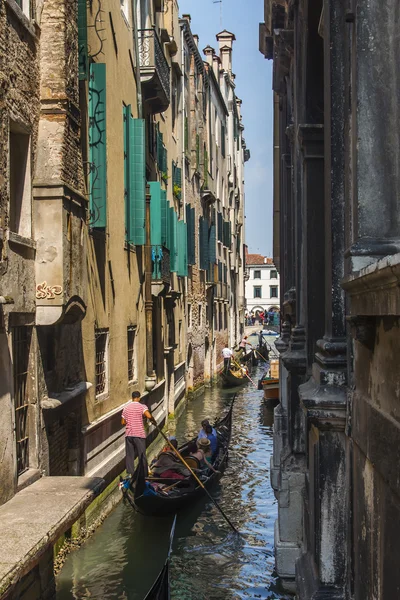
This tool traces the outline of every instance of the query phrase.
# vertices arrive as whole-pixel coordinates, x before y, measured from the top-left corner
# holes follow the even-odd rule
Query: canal
[[[274,572],[273,539],[277,505],[269,480],[269,467],[272,450],[272,436],[273,414],[264,404],[261,392],[249,383],[237,391],[234,408],[233,428],[228,467],[219,485],[212,490],[215,497],[242,535],[235,535],[211,502],[205,499],[197,503],[189,510],[178,515],[171,565],[171,594],[173,600],[206,600],[271,599],[286,598],[280,592]],[[64,600],[89,598],[99,600],[117,599],[142,600],[151,586],[164,562],[172,518],[151,518],[136,514],[128,504],[120,503],[104,523],[80,549],[70,554],[57,579],[57,600]],[[175,434],[180,442],[197,435],[202,419],[207,417],[213,422],[229,405],[233,394],[216,387],[206,390],[203,395],[189,402],[178,421]],[[262,371],[260,366],[259,371],[253,371],[252,378],[256,382]]]

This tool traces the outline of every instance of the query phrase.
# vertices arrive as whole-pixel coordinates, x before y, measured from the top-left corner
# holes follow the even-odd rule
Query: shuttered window
[[[217,230],[218,241],[223,242],[223,218],[222,213],[218,213],[217,215],[217,219],[218,231]]]
[[[178,250],[177,255],[177,274],[183,277],[188,275],[187,247],[187,225],[180,219],[177,224],[177,236],[178,240],[177,247]]]
[[[125,212],[125,222],[126,242],[138,245],[144,245],[146,240],[145,221],[145,127],[144,120],[140,119],[134,119],[131,114],[131,108],[130,105],[123,108],[124,120],[124,180]]]
[[[87,32],[87,0],[78,0],[78,35],[79,57],[79,80],[86,80],[88,75],[88,55]]]
[[[106,139],[106,65],[102,63],[91,63],[90,68],[89,95],[89,161],[90,165],[89,182],[90,224],[93,228],[103,229],[106,227],[107,215],[107,162]]]
[[[180,167],[178,167],[173,161],[172,166],[173,191],[174,196],[179,200],[181,199],[182,183],[182,172]]]
[[[231,232],[231,225],[229,221],[224,221],[223,224],[223,242],[224,246],[229,247],[230,247],[231,243],[230,244]]]
[[[199,134],[196,134],[196,168],[197,172],[199,170],[200,160],[200,138]]]
[[[195,252],[195,209],[190,206],[191,205],[186,205],[186,210],[187,232],[187,244],[188,264],[193,265],[196,263]]]
[[[208,185],[208,153],[205,146],[204,147],[204,172],[203,176],[204,180],[204,188],[207,189]]]
[[[157,245],[158,246],[162,245],[162,225],[161,192],[161,187],[159,182],[150,182],[149,185],[151,198],[150,201],[150,242],[153,246]]]
[[[199,236],[200,258],[200,269],[207,270],[209,265],[208,246],[208,224],[206,220],[202,217],[200,217],[199,226]]]
[[[166,195],[166,190],[161,190],[161,244],[165,247],[169,247],[167,246],[168,234],[168,205]]]
[[[176,272],[178,267],[177,262],[177,221],[178,221],[176,213],[173,207],[169,207],[169,222],[168,226],[169,232],[169,241],[168,239],[170,254],[170,268],[171,272]]]
[[[216,253],[216,228],[215,224],[211,224],[210,228],[209,229],[209,262],[212,263],[216,263],[217,258]]]
[[[225,144],[225,127],[221,122],[221,153],[224,158],[226,153]]]

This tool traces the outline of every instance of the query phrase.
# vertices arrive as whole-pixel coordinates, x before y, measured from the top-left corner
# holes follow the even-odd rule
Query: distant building
[[[246,309],[248,313],[253,312],[256,316],[262,311],[270,311],[279,312],[279,306],[280,302],[279,295],[279,274],[273,262],[272,258],[266,257],[259,254],[246,254],[246,281],[245,285]]]

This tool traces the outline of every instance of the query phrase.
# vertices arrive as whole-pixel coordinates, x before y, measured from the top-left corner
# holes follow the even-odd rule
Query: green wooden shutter
[[[86,80],[88,75],[88,54],[87,31],[87,0],[78,0],[78,37],[79,59],[79,80]]]
[[[106,65],[102,63],[91,63],[90,68],[89,95],[89,151],[90,173],[89,177],[90,205],[90,222],[92,227],[97,228],[105,228],[107,219],[107,160],[106,137]]]
[[[177,274],[184,277],[188,275],[187,247],[187,225],[180,219],[177,224],[178,239],[177,250]]]
[[[168,233],[167,205],[166,190],[161,190],[161,244],[165,247],[167,247]]]
[[[223,242],[223,220],[222,213],[217,213],[217,233],[218,241]]]
[[[228,221],[224,221],[223,224],[223,245],[227,247],[229,247],[229,238],[230,224]]]
[[[151,194],[150,207],[150,241],[151,245],[156,246],[154,245],[160,246],[162,243],[162,220],[161,197],[161,188],[159,182],[149,182],[150,194]]]
[[[188,152],[189,144],[189,137],[188,118],[189,117],[185,116],[184,127],[185,142],[184,144],[186,154]]]
[[[211,224],[210,228],[209,229],[208,244],[209,250],[209,262],[214,264],[215,262],[216,264],[216,229],[215,224]]]
[[[199,237],[200,251],[200,269],[207,270],[209,261],[208,252],[208,224],[206,220],[202,217],[200,217]]]
[[[192,265],[196,263],[195,254],[195,209],[190,206],[191,205],[186,205],[186,210],[187,232],[187,260],[188,264]]]
[[[136,245],[142,245],[146,244],[145,209],[146,180],[145,177],[145,121],[142,119],[135,119],[130,116],[130,125],[129,130],[130,134],[129,147],[129,228],[129,241]]]
[[[170,251],[170,268],[171,272],[177,272],[177,216],[175,211],[173,207],[169,207],[169,229],[170,237],[169,235]]]
[[[225,156],[226,151],[225,146],[225,127],[222,123],[221,125],[221,153],[224,158]]]

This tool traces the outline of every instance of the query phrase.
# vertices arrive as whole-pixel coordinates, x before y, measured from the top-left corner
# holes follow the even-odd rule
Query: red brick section
[[[273,265],[273,259],[268,257],[265,257],[259,254],[246,254],[246,265],[262,265],[266,264],[269,265]]]

